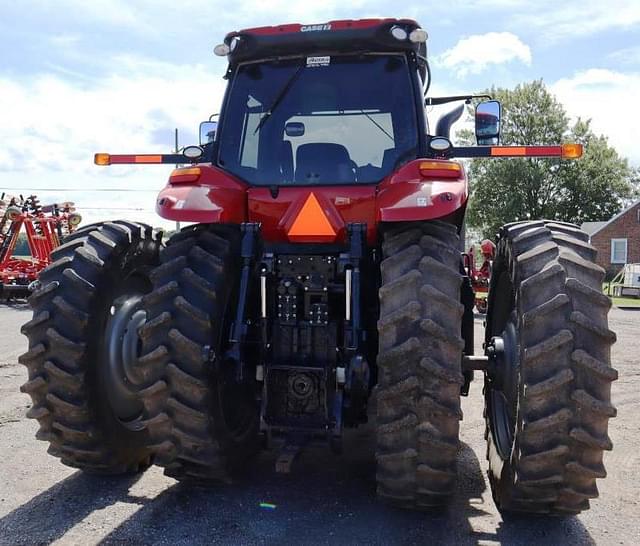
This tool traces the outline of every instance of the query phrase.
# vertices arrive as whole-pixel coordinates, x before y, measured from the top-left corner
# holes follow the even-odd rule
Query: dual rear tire
[[[161,243],[158,235],[147,225],[118,221],[87,226],[70,235],[52,254],[52,264],[40,274],[41,287],[29,298],[34,317],[21,328],[29,340],[28,351],[18,359],[28,368],[28,380],[20,389],[32,397],[32,406],[26,416],[36,419],[40,426],[36,437],[49,443],[49,453],[61,459],[63,463],[92,473],[113,474],[132,472],[148,467],[153,456],[144,422],[143,407],[136,399],[136,391],[142,384],[131,367],[131,350],[123,351],[124,344],[112,342],[130,338],[135,329],[134,319],[142,296],[151,290],[149,271],[158,264]]]
[[[603,452],[613,447],[607,434],[608,420],[617,413],[610,401],[610,383],[618,377],[610,362],[610,348],[616,337],[606,326],[610,300],[600,292],[604,271],[595,264],[596,251],[576,226],[548,221],[514,223],[504,227],[500,235],[488,299],[485,345],[492,356],[484,385],[487,451],[490,484],[495,502],[502,512],[575,514],[589,507],[589,499],[597,496],[596,478],[604,478]],[[377,426],[378,495],[394,504],[419,509],[443,505],[454,492],[462,377],[462,351],[459,259],[457,237],[452,226],[436,222],[397,227],[384,234],[379,329],[380,336]]]
[[[489,461],[489,477],[495,502],[500,510],[507,512],[574,514],[589,508],[589,499],[599,496],[595,479],[606,477],[602,453],[613,445],[607,434],[608,420],[617,414],[611,403],[610,388],[617,375],[610,362],[610,349],[616,337],[607,327],[607,314],[611,304],[601,290],[604,271],[594,263],[596,251],[588,242],[588,236],[573,225],[546,221],[512,223],[502,229],[493,268],[488,308],[485,343],[496,355],[495,368],[485,379],[487,457]]]
[[[63,463],[92,473],[117,474],[142,470],[153,461],[164,466],[168,475],[185,478],[228,480],[230,472],[254,452],[257,444],[257,409],[252,397],[228,378],[231,368],[222,360],[227,310],[237,278],[239,230],[235,228],[196,226],[179,232],[164,249],[159,234],[143,224],[118,221],[86,226],[73,234],[52,255],[52,264],[40,274],[41,286],[29,300],[35,314],[21,330],[29,339],[29,350],[19,358],[28,369],[29,379],[21,388],[32,397],[33,406],[27,415],[41,424],[36,438],[49,442],[49,453],[60,458]]]

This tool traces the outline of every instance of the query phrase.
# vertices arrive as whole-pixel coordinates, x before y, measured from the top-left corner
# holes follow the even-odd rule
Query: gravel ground
[[[46,453],[46,444],[33,438],[38,424],[25,418],[30,399],[18,391],[26,376],[26,370],[15,362],[27,345],[18,327],[30,317],[25,305],[0,305],[0,538],[0,544],[284,544],[495,544],[640,544],[640,502],[638,495],[640,484],[640,370],[634,340],[640,331],[640,311],[612,309],[609,325],[619,334],[612,356],[621,378],[613,385],[613,397],[619,416],[611,422],[610,435],[616,447],[604,459],[610,476],[600,482],[600,498],[592,502],[592,509],[576,518],[526,518],[504,521],[496,510],[487,484],[482,414],[481,381],[473,383],[470,396],[464,400],[457,494],[448,510],[430,515],[395,510],[376,502],[371,432],[365,429],[354,430],[345,438],[345,455],[338,457],[321,448],[305,450],[289,476],[274,474],[275,453],[265,453],[255,461],[245,477],[236,484],[209,490],[174,482],[155,466],[140,476],[108,479],[84,475],[63,465]],[[276,509],[260,509],[260,502],[274,503]],[[476,321],[478,340],[481,332],[481,320]]]

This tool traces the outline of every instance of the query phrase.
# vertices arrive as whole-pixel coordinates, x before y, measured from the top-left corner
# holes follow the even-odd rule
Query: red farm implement
[[[487,310],[487,295],[489,291],[489,287],[491,275],[492,263],[495,256],[496,246],[492,241],[485,239],[480,243],[480,250],[482,257],[482,263],[479,269],[476,266],[476,249],[472,246],[468,253],[463,255],[464,264],[465,270],[473,288],[475,295],[475,306],[478,312],[484,314]]]
[[[50,253],[60,245],[60,241],[75,229],[81,220],[81,216],[74,212],[73,203],[66,203],[41,206],[36,196],[29,196],[29,198],[5,196],[4,193],[0,199],[0,277],[1,285],[0,296],[7,298],[18,298],[27,297],[31,292],[40,271],[50,264]],[[23,227],[30,256],[14,256]]]

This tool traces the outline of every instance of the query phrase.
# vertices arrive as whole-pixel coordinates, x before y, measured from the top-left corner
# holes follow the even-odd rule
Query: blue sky
[[[197,124],[218,110],[224,88],[225,62],[211,52],[229,30],[289,22],[320,23],[333,19],[384,16],[413,17],[429,32],[429,53],[434,71],[433,95],[479,91],[491,86],[509,87],[541,77],[562,102],[570,115],[591,118],[595,130],[608,136],[612,144],[636,166],[640,165],[640,112],[635,103],[640,95],[640,0],[621,0],[572,2],[503,0],[371,2],[361,0],[312,2],[237,0],[230,2],[190,0],[59,0],[53,1],[23,0],[10,4],[5,0],[0,7],[0,133],[0,186],[28,192],[36,188],[68,188],[80,191],[38,191],[45,200],[75,200],[88,220],[133,216],[160,225],[153,211],[155,192],[162,187],[170,170],[163,166],[98,168],[92,165],[93,153],[169,152],[173,144],[173,128],[180,128],[181,144],[195,143]],[[432,112],[432,125],[440,113]]]

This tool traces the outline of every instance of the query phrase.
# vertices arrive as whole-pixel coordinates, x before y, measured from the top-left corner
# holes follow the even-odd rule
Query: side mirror
[[[483,102],[477,105],[475,113],[475,132],[478,145],[495,145],[499,144],[501,112],[501,105],[499,101],[492,100]]]
[[[217,121],[205,121],[200,123],[199,140],[200,146],[205,145],[214,141],[217,129],[218,123]]]

